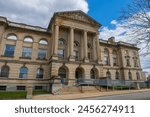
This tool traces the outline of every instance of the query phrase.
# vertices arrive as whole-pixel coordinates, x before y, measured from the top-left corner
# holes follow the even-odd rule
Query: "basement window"
[[[0,86],[0,91],[6,91],[6,86]]]
[[[25,91],[26,87],[27,86],[17,86],[17,90],[24,91]]]
[[[35,86],[35,90],[43,90],[43,86]]]

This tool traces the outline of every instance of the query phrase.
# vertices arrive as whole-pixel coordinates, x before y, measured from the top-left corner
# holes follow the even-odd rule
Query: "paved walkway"
[[[87,93],[73,94],[56,95],[49,94],[41,95],[33,96],[33,98],[31,99],[36,100],[70,100],[81,99],[93,97],[97,97],[110,96],[124,94],[128,94],[132,93],[143,92],[150,91],[150,89],[143,89],[141,90],[129,90],[115,91],[102,92],[96,93]]]

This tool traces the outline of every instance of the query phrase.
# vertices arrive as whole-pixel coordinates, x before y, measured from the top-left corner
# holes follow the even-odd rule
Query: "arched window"
[[[116,71],[116,79],[120,79],[120,75],[118,71]]]
[[[130,72],[128,72],[128,79],[131,80],[132,80],[132,73]]]
[[[106,73],[106,77],[109,79],[111,79],[111,74],[108,70]]]
[[[140,75],[138,71],[136,74],[137,80],[140,80]]]
[[[33,41],[34,40],[30,37],[25,37],[24,40],[24,42],[28,42],[32,43]]]
[[[44,74],[44,70],[42,68],[38,68],[40,69],[37,69],[36,78],[40,79],[43,78]]]
[[[21,67],[20,69],[19,78],[27,78],[28,72],[28,68],[24,67]]]
[[[78,41],[74,41],[74,47],[79,47],[79,42]]]
[[[105,49],[104,52],[104,63],[105,65],[109,65],[109,53],[108,49]]]
[[[84,69],[80,67],[78,67],[75,72],[75,78],[78,79],[84,79]]]
[[[90,73],[91,77],[91,79],[96,79],[98,75],[96,69],[92,68],[94,69],[91,69]]]
[[[9,34],[7,37],[7,39],[12,40],[17,40],[17,36],[14,34]]]
[[[39,44],[48,45],[48,41],[45,39],[41,39],[39,42]]]
[[[65,45],[66,43],[65,39],[61,38],[59,40],[59,45]]]
[[[62,78],[66,78],[67,77],[66,73],[66,69],[64,68],[60,68],[59,71],[59,76]]]
[[[5,65],[5,67],[4,65],[1,69],[0,77],[4,77],[8,78],[9,74],[9,67]]]
[[[117,53],[114,49],[113,54],[113,66],[116,66],[117,64]]]

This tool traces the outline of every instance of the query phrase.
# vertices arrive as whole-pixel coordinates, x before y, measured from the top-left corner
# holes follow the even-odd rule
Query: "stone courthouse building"
[[[108,41],[98,39],[100,36],[99,32],[100,24],[88,15],[81,11],[67,11],[65,12],[58,12],[54,14],[49,24],[47,29],[35,26],[28,25],[9,21],[4,17],[0,17],[0,91],[7,91],[26,90],[26,87],[30,84],[32,84],[35,90],[49,90],[49,79],[55,76],[59,76],[65,79],[63,83],[66,85],[71,85],[77,79],[98,79],[103,77],[107,77],[111,79],[132,80],[138,80],[142,79],[141,71],[142,71],[140,63],[138,51],[140,49],[133,45],[128,43],[122,42],[116,42],[114,37],[109,38]]]

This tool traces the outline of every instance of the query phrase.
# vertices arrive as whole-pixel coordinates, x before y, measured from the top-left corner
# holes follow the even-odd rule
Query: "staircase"
[[[68,94],[72,94],[87,93],[98,93],[102,90],[101,89],[95,86],[64,86],[60,88],[56,88],[53,92],[53,94],[58,95]]]

